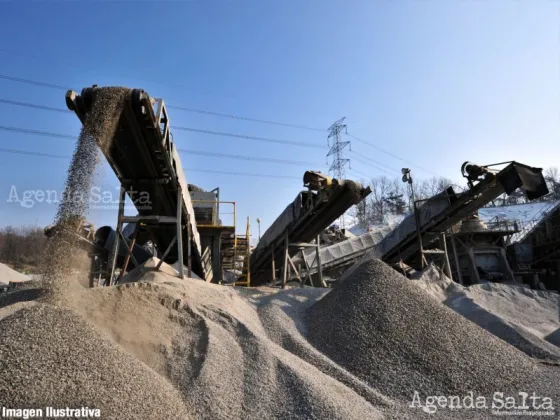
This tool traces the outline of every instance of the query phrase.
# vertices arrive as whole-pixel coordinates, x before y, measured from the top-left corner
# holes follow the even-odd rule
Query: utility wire
[[[1,103],[18,106],[38,109],[59,112],[66,113],[70,113],[73,112],[67,109],[59,108],[58,108],[23,102],[16,101],[4,99],[0,99],[0,103]]]
[[[370,162],[369,159],[364,159],[359,156],[358,156],[353,152],[351,159],[353,159],[366,165],[368,165],[374,168],[378,169],[378,170],[390,175],[393,175],[390,171],[398,173],[400,172],[390,167],[387,167],[387,169],[383,168],[372,163],[373,162],[377,162],[378,161],[374,161]]]
[[[317,144],[273,139],[230,133],[224,133],[185,127],[175,127],[175,129],[181,130],[208,134],[225,136],[283,144],[287,144],[305,147],[320,148],[325,148]],[[295,128],[308,129],[315,131],[326,131],[322,129],[302,126],[294,124],[283,123],[272,121],[256,119],[197,109],[170,105],[167,107],[190,112],[194,112],[218,116],[277,125],[291,126]],[[0,74],[0,78],[5,80],[61,90],[72,90],[72,88],[54,84]],[[402,158],[352,134],[347,133],[350,137],[386,154],[431,174],[438,176],[435,172]],[[26,106],[35,108],[44,109],[50,108],[20,102],[18,103],[12,103],[12,105]],[[9,103],[7,99],[3,103]],[[61,109],[56,108],[59,112]]]
[[[283,159],[254,157],[250,156],[226,154],[222,153],[210,152],[194,150],[186,149],[178,149],[179,153],[184,153],[188,155],[197,155],[213,157],[235,159],[251,161],[268,162],[272,163],[285,164],[304,166],[313,167],[320,166],[315,163],[302,161],[296,161]]]
[[[77,138],[76,136],[72,135],[51,132],[38,130],[27,129],[0,125],[0,130],[12,132],[17,132],[27,134],[38,135],[47,137],[60,138],[76,140]]]
[[[267,178],[301,179],[301,177],[290,176],[282,175],[264,174],[260,174],[240,172],[218,171],[209,170],[205,169],[189,169],[185,172],[200,172],[225,175],[244,176]],[[68,156],[35,152],[21,150],[0,148],[0,153],[5,153],[34,156],[50,158],[72,159]]]
[[[25,151],[14,149],[12,149],[0,148],[0,153],[8,153],[25,155],[40,156],[40,157],[57,158],[70,159],[70,157],[61,155],[51,154],[36,152]]]
[[[382,152],[404,162],[416,167],[424,171],[432,174],[436,176],[440,176],[439,175],[432,171],[402,158],[377,146],[376,146],[369,142],[360,138],[349,133],[347,133],[348,136]]]
[[[175,109],[187,112],[209,115],[220,117],[259,123],[280,126],[295,128],[299,129],[326,133],[327,129],[318,128],[295,124],[274,121],[254,118],[234,115],[235,114],[229,114],[181,106],[168,104],[167,107],[171,109]],[[73,90],[72,88],[59,85],[21,78],[0,74],[0,79],[50,88],[67,91],[68,90]]]
[[[293,124],[253,118],[233,115],[222,113],[198,109],[184,107],[180,106],[172,105],[167,105],[168,108],[173,109],[194,113],[202,114],[234,119],[265,124],[288,127],[311,131],[322,132],[326,133],[328,130],[323,129]]]
[[[199,129],[187,127],[175,126],[174,125],[174,129],[177,130],[207,134],[211,135],[222,136],[254,140],[273,143],[293,145],[303,147],[325,149],[325,146],[315,143],[299,142],[295,141],[274,139],[265,137],[260,137],[241,134],[225,132],[220,132],[209,130]]]
[[[350,170],[360,176],[362,176],[366,178],[366,180],[368,180],[372,177],[371,176],[364,173],[355,169],[352,169]]]
[[[213,152],[209,152],[197,150],[184,149],[178,148],[178,151],[182,154],[200,155],[212,157],[236,159],[240,160],[275,163],[279,164],[302,165],[312,167],[321,166],[316,163],[273,158],[251,156],[245,155],[236,155]],[[0,130],[12,132],[16,132],[25,134],[38,135],[48,137],[77,140],[76,136],[66,134],[37,130],[27,129],[0,125]]]
[[[0,74],[0,79],[2,79],[16,82],[30,84],[38,86],[56,89],[65,91],[68,90],[72,90],[72,88],[62,86],[54,84],[37,81],[28,79],[20,78],[6,75]]]
[[[272,143],[292,145],[301,147],[316,148],[324,149],[326,147],[317,143],[313,143],[276,139],[246,135],[244,134],[225,132],[220,132],[189,127],[174,126],[173,129],[178,130],[213,135],[220,136],[224,136]],[[29,103],[4,99],[0,99],[0,103],[31,108],[65,113],[72,111],[59,108],[51,107]]]

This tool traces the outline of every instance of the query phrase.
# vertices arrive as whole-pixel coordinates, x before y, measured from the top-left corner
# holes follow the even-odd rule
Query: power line
[[[350,169],[350,171],[351,171],[357,174],[357,175],[365,177],[367,181],[370,177],[370,175],[368,175],[362,172],[355,169]]]
[[[244,155],[236,155],[196,150],[184,149],[178,148],[178,151],[183,154],[187,154],[202,155],[212,157],[226,158],[251,161],[269,162],[270,163],[280,164],[301,165],[313,167],[320,166],[315,163],[282,159]],[[39,130],[26,129],[17,127],[4,126],[0,125],[0,130],[48,137],[77,140],[77,137],[72,135]]]
[[[8,153],[26,155],[38,156],[42,157],[57,158],[70,159],[70,157],[61,155],[51,154],[36,152],[25,151],[14,149],[10,149],[0,148],[0,153]]]
[[[196,169],[188,169],[188,172],[198,172],[218,174],[224,175],[245,176],[253,177],[268,178],[294,179],[300,180],[301,182],[301,177],[290,176],[284,175],[278,175],[260,174],[240,172],[216,171],[204,169],[194,168]]]
[[[2,79],[21,83],[30,84],[38,86],[56,89],[61,90],[72,90],[72,88],[62,86],[54,84],[37,81],[28,79],[20,78],[6,75],[0,74],[0,79]]]
[[[27,129],[15,127],[12,127],[0,125],[0,130],[12,132],[17,132],[21,133],[28,134],[43,136],[47,137],[60,138],[76,140],[78,138],[75,136],[66,134],[56,133],[46,131]]]
[[[309,162],[288,160],[284,159],[269,158],[255,157],[243,155],[236,155],[213,152],[200,151],[196,150],[184,149],[178,149],[179,153],[184,153],[190,155],[199,155],[212,157],[225,158],[253,161],[295,165],[312,167],[315,166],[320,166],[315,163]]]
[[[277,139],[253,136],[243,134],[226,132],[220,132],[209,130],[199,129],[190,127],[174,126],[173,129],[178,130],[199,133],[212,135],[223,136],[238,138],[281,144],[294,145],[294,146],[316,148],[324,148],[320,144]],[[72,111],[59,108],[51,107],[25,102],[16,101],[5,99],[0,99],[0,103],[37,109],[67,113]]]
[[[4,99],[0,99],[0,103],[1,103],[18,106],[38,109],[59,112],[66,113],[70,113],[73,112],[67,109],[59,108],[58,108],[23,102],[16,101]]]
[[[173,105],[167,105],[168,108],[173,109],[194,113],[209,115],[238,120],[253,122],[272,125],[281,126],[300,129],[305,130],[321,132],[325,132],[327,130],[323,129],[317,128],[294,124],[273,121],[233,115],[211,111],[204,110]]]
[[[249,117],[240,116],[212,111],[181,106],[168,104],[167,107],[171,109],[175,109],[187,112],[209,115],[226,118],[271,125],[281,126],[319,132],[325,132],[325,129],[318,128],[301,125],[261,119]],[[0,79],[50,88],[67,91],[68,90],[75,90],[71,88],[59,85],[21,78],[0,74]]]
[[[367,145],[395,158],[416,167],[424,171],[432,174],[436,176],[440,176],[439,175],[432,171],[400,157],[379,147],[372,144],[360,138],[349,133],[347,133],[347,135]]]
[[[204,130],[186,127],[175,127],[175,129],[194,132],[253,140],[264,141],[274,143],[295,145],[303,147],[322,148],[319,144],[274,139],[231,133],[216,132],[209,130]],[[195,112],[205,114],[270,124],[287,126],[297,128],[318,131],[325,131],[321,129],[303,126],[295,124],[291,124],[238,116],[192,108],[169,105],[167,107],[190,112]],[[0,78],[5,80],[61,90],[72,90],[72,88],[54,84],[0,74]],[[417,168],[434,175],[439,176],[438,174],[428,169],[402,158],[352,134],[346,133],[351,137],[390,156],[407,163]],[[1,102],[21,106],[25,106],[40,109],[62,111],[60,108],[54,108],[14,101],[4,100]]]
[[[209,130],[192,128],[188,127],[174,126],[174,129],[179,130],[212,135],[230,137],[261,141],[266,142],[291,145],[303,147],[317,148],[324,149],[324,146],[314,143],[301,142],[286,140],[275,139],[264,137],[253,136],[242,134],[233,133],[225,132],[220,132]]]
[[[187,172],[198,172],[218,174],[226,175],[243,176],[257,177],[264,178],[275,178],[292,179],[296,179],[300,180],[302,177],[288,176],[284,175],[264,174],[260,174],[240,172],[218,171],[203,169],[194,168],[192,169],[188,169]],[[51,154],[36,152],[27,151],[15,149],[10,149],[0,148],[0,153],[5,153],[25,155],[36,156],[41,157],[54,158],[71,159],[71,157],[62,155]]]
[[[399,173],[400,172],[396,170],[391,168],[385,169],[376,165],[372,163],[367,160],[353,154],[351,159],[353,159],[364,164],[372,167],[376,169],[389,175],[393,175],[389,170],[393,172]]]

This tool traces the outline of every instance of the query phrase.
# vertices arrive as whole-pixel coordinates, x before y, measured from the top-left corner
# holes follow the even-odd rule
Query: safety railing
[[[194,199],[192,201],[198,228],[216,228],[231,227],[235,229],[236,225],[236,201],[198,200]],[[225,206],[225,211],[223,211]]]

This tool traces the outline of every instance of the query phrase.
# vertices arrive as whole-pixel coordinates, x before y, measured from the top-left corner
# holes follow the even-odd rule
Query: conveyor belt
[[[192,253],[192,269],[200,278],[205,278],[205,270],[202,265],[200,239],[197,229],[191,200],[179,155],[170,136],[168,115],[163,101],[153,99],[143,90],[135,89],[129,91],[126,95],[115,136],[109,146],[99,145],[106,158],[122,185],[127,187],[127,193],[136,207],[139,216],[151,220],[147,227],[150,237],[162,254],[173,241],[176,235],[176,225],[156,223],[166,218],[171,219],[176,217],[179,193],[182,197],[182,219],[184,227],[182,231],[184,245],[190,238]],[[70,90],[66,96],[68,107],[76,113],[82,122],[86,121],[88,113],[94,100],[100,89],[111,89],[94,87],[83,89],[80,96]],[[179,257],[176,243],[164,260],[169,263],[175,263]],[[145,201],[137,199],[147,192],[150,202],[147,206]],[[188,266],[188,254],[184,251],[184,264]],[[192,232],[189,239],[188,229]]]
[[[519,188],[524,190],[529,200],[537,199],[549,193],[540,168],[535,168],[515,162],[511,163],[498,172],[486,173],[485,177],[470,189],[461,193],[456,193],[451,186],[445,191],[427,200],[418,210],[418,216],[423,246],[425,247],[439,238],[440,234],[453,226],[502,194],[510,194]],[[414,215],[410,215],[375,248],[375,256],[388,263],[396,263],[401,260],[408,263],[418,252],[420,248]]]
[[[303,191],[296,198],[283,212],[263,235],[251,257],[251,284],[258,285],[266,283],[272,279],[271,267],[273,258],[278,269],[283,260],[285,239],[287,234],[290,243],[308,242],[316,238],[318,234],[343,214],[352,206],[358,203],[371,192],[370,188],[350,180],[333,180],[332,186],[316,191]]]

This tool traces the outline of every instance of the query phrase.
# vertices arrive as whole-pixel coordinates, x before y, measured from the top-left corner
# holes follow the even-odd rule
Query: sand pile
[[[534,373],[535,366],[525,355],[465,319],[451,310],[440,304],[411,282],[377,259],[364,262],[338,287],[313,306],[308,315],[308,335],[312,343],[333,360],[375,388],[390,396],[410,401],[412,389],[426,395],[465,395],[469,390],[485,395],[501,390],[515,389]]]
[[[117,287],[82,291],[84,295],[75,297],[75,309],[110,336],[119,345],[169,381],[181,394],[183,399],[196,418],[229,419],[295,418],[370,419],[382,418],[382,412],[351,389],[270,340],[257,313],[249,301],[231,289],[194,280],[180,281],[161,273],[150,273],[153,282],[132,283]]]
[[[35,288],[0,296],[0,334],[8,339],[0,341],[0,401],[43,402],[101,407],[109,418],[118,411],[122,418],[164,418],[260,419],[264,418],[349,419],[417,419],[422,412],[408,408],[414,390],[430,395],[462,395],[464,390],[505,391],[504,387],[517,384],[522,375],[530,376],[535,369],[529,358],[448,309],[411,282],[400,278],[382,263],[364,265],[338,289],[250,290],[224,287],[190,279],[180,280],[163,273],[149,273],[139,282],[107,288],[74,290],[66,310],[32,301]],[[532,385],[525,389],[548,393],[549,386],[558,389],[558,372],[552,371],[540,381],[544,389]],[[473,412],[440,412],[435,418],[478,418]],[[373,282],[366,281],[373,272],[378,278]],[[147,413],[138,415],[137,406]],[[162,410],[149,411],[159,404]]]
[[[68,170],[64,193],[55,218],[55,224],[61,228],[56,236],[49,241],[47,247],[42,264],[43,279],[52,299],[62,300],[65,292],[69,286],[68,278],[71,274],[72,264],[78,251],[75,236],[71,233],[76,231],[81,221],[86,215],[89,207],[90,193],[95,179],[96,169],[100,161],[98,144],[104,147],[108,147],[114,135],[122,110],[122,102],[129,89],[117,87],[98,88],[91,109],[85,120]]]
[[[0,334],[3,338],[0,347],[0,401],[11,407],[67,407],[75,408],[83,406],[101,409],[102,418],[126,419],[143,418],[165,419],[169,418],[184,419],[191,418],[177,391],[161,377],[107,339],[75,313],[45,304],[37,304],[18,311],[0,321]]]
[[[10,282],[15,283],[19,283],[28,281],[32,278],[15,270],[4,264],[0,263],[0,286],[4,285],[8,285]]]

